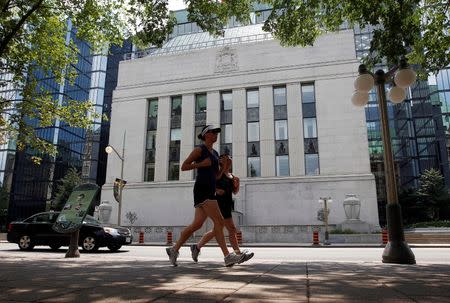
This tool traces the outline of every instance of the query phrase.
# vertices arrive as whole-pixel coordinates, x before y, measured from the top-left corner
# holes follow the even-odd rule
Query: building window
[[[274,87],[273,90],[274,114],[275,136],[275,146],[276,176],[289,176],[289,167],[288,134],[287,107],[286,92],[286,86],[280,87]]]
[[[281,105],[286,105],[286,87],[274,87],[273,90],[274,105],[276,106]]]
[[[285,155],[283,156],[276,156],[276,172],[277,176],[289,176],[289,156]]]
[[[220,117],[221,129],[222,131],[220,137],[221,142],[220,147],[220,154],[227,154],[232,155],[232,91],[226,91],[221,93],[221,112]]]
[[[196,113],[206,113],[207,105],[207,98],[206,94],[197,94],[196,97]]]
[[[256,89],[251,89],[246,91],[247,99],[247,144],[248,166],[248,177],[257,177],[261,175],[260,164],[260,137],[259,114],[259,91]]]
[[[232,142],[232,124],[223,124],[222,127],[221,138],[222,142],[220,143],[231,144]]]
[[[316,118],[305,118],[303,119],[304,129],[304,138],[317,138],[317,127]]]
[[[287,120],[275,120],[275,140],[287,140],[288,138],[287,124]]]
[[[204,142],[202,140],[198,138],[198,134],[200,134],[204,126],[197,126],[195,127],[195,131],[194,138],[195,136],[194,143],[196,145],[200,145]]]
[[[261,175],[260,166],[260,158],[258,157],[248,157],[248,176],[251,177],[257,177]]]
[[[260,140],[259,129],[260,129],[259,124],[259,122],[251,122],[247,124],[248,126],[247,141],[250,142],[255,142]]]
[[[149,181],[154,181],[155,169],[155,159],[156,143],[157,127],[158,105],[158,99],[152,99],[148,101],[148,117],[146,143],[145,163],[144,176],[144,181],[151,182]]]
[[[305,157],[305,174],[308,175],[318,175],[319,173],[319,158],[318,154],[306,154]]]
[[[224,111],[232,110],[232,92],[222,92],[221,95],[221,110]]]
[[[259,107],[259,92],[257,89],[253,89],[251,90],[247,90],[247,108],[255,108]]]
[[[179,180],[179,171],[180,167],[179,163],[180,159],[181,132],[181,124],[182,100],[181,96],[171,97],[171,128],[170,133],[169,156],[168,179],[170,181]]]
[[[303,104],[310,103],[315,103],[315,97],[314,84],[302,84],[301,88],[302,98],[302,102]]]
[[[316,112],[315,91],[314,84],[302,84],[301,88],[301,92],[303,115],[304,144],[305,164],[305,175],[316,175],[320,174],[318,141],[317,124]]]

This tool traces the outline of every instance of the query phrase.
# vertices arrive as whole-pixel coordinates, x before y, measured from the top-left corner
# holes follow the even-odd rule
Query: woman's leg
[[[228,231],[229,235],[229,241],[233,248],[236,253],[240,253],[236,234],[237,230],[233,221],[232,218],[227,218],[229,219],[224,219],[224,225]],[[213,238],[214,238],[215,234],[214,233],[214,228],[203,235],[199,242],[197,244],[198,249],[200,249]]]
[[[213,238],[215,237],[214,230],[214,229],[211,230],[205,233],[197,244],[198,249],[200,249]]]
[[[201,207],[197,207],[196,209],[195,207],[195,212],[193,221],[189,226],[185,227],[182,231],[179,239],[178,239],[173,247],[177,252],[180,248],[195,231],[201,228],[207,217],[207,213]]]
[[[226,218],[228,219],[224,219],[224,224],[228,231],[229,235],[229,241],[234,250],[235,253],[240,254],[240,249],[238,244],[237,235],[237,230],[235,226],[234,222],[232,218]]]
[[[223,217],[220,211],[218,204],[216,200],[209,200],[201,206],[205,212],[208,217],[213,221],[214,225],[213,229],[216,240],[222,251],[225,258],[229,253],[224,236],[223,229]]]

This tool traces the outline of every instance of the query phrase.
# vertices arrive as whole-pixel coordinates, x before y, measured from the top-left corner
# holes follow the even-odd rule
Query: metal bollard
[[[237,240],[239,245],[242,244],[242,233],[241,231],[237,231],[236,234]]]
[[[166,244],[168,245],[172,245],[173,243],[173,235],[172,231],[168,230],[167,233],[167,242]]]
[[[313,245],[319,245],[319,232],[315,230],[314,232],[313,230]]]
[[[388,234],[387,229],[383,228],[382,231],[382,242],[383,244],[387,244],[389,239],[388,238]]]

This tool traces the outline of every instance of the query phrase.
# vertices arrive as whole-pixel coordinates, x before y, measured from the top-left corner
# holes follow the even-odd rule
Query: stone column
[[[274,117],[273,94],[272,86],[261,86],[259,90],[260,108],[260,138],[261,160],[261,177],[268,177],[275,176],[275,160],[274,125]]]
[[[216,126],[216,127],[220,127],[220,93],[217,91],[212,91],[207,93],[207,106],[206,125],[210,124]],[[214,145],[214,149],[218,151],[219,154],[220,152],[220,134],[217,141]]]
[[[170,134],[171,102],[171,98],[168,96],[164,97],[160,97],[158,101],[158,109],[157,132],[156,141],[155,164],[155,182],[167,181],[168,177],[168,158],[169,152]]]
[[[287,84],[287,101],[289,146],[289,156],[290,176],[298,176],[305,175],[303,132],[303,120],[301,102],[300,87],[299,83]]]
[[[180,168],[180,176],[179,180],[186,181],[193,179],[193,170],[181,172],[181,166],[183,162],[192,151],[194,144],[194,134],[195,100],[195,96],[192,94],[182,95],[182,105],[181,128],[182,135],[181,133]]]
[[[247,177],[247,132],[246,109],[247,111],[246,102],[246,93],[245,89],[239,88],[241,89],[234,89],[232,93],[232,99],[233,105],[232,111],[233,113],[232,118],[232,122],[233,128],[232,135],[233,149],[232,147],[233,167],[233,172],[241,178]]]

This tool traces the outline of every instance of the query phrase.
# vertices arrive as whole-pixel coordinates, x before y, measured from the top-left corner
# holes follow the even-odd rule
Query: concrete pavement
[[[418,265],[404,265],[384,264],[378,261],[380,249],[371,254],[367,251],[373,248],[347,248],[346,254],[354,256],[354,261],[320,261],[316,254],[332,250],[322,249],[292,248],[297,258],[279,259],[279,255],[290,254],[290,248],[254,248],[256,256],[247,263],[228,268],[224,268],[217,248],[206,248],[197,265],[189,259],[188,248],[183,248],[179,267],[170,266],[162,247],[127,247],[118,253],[109,253],[106,249],[94,254],[81,254],[80,259],[64,259],[65,249],[53,252],[46,248],[39,248],[31,252],[20,252],[15,245],[0,243],[0,302],[276,302],[450,302],[450,249],[414,249]],[[368,256],[377,256],[370,262]],[[363,260],[357,256],[367,254]]]

